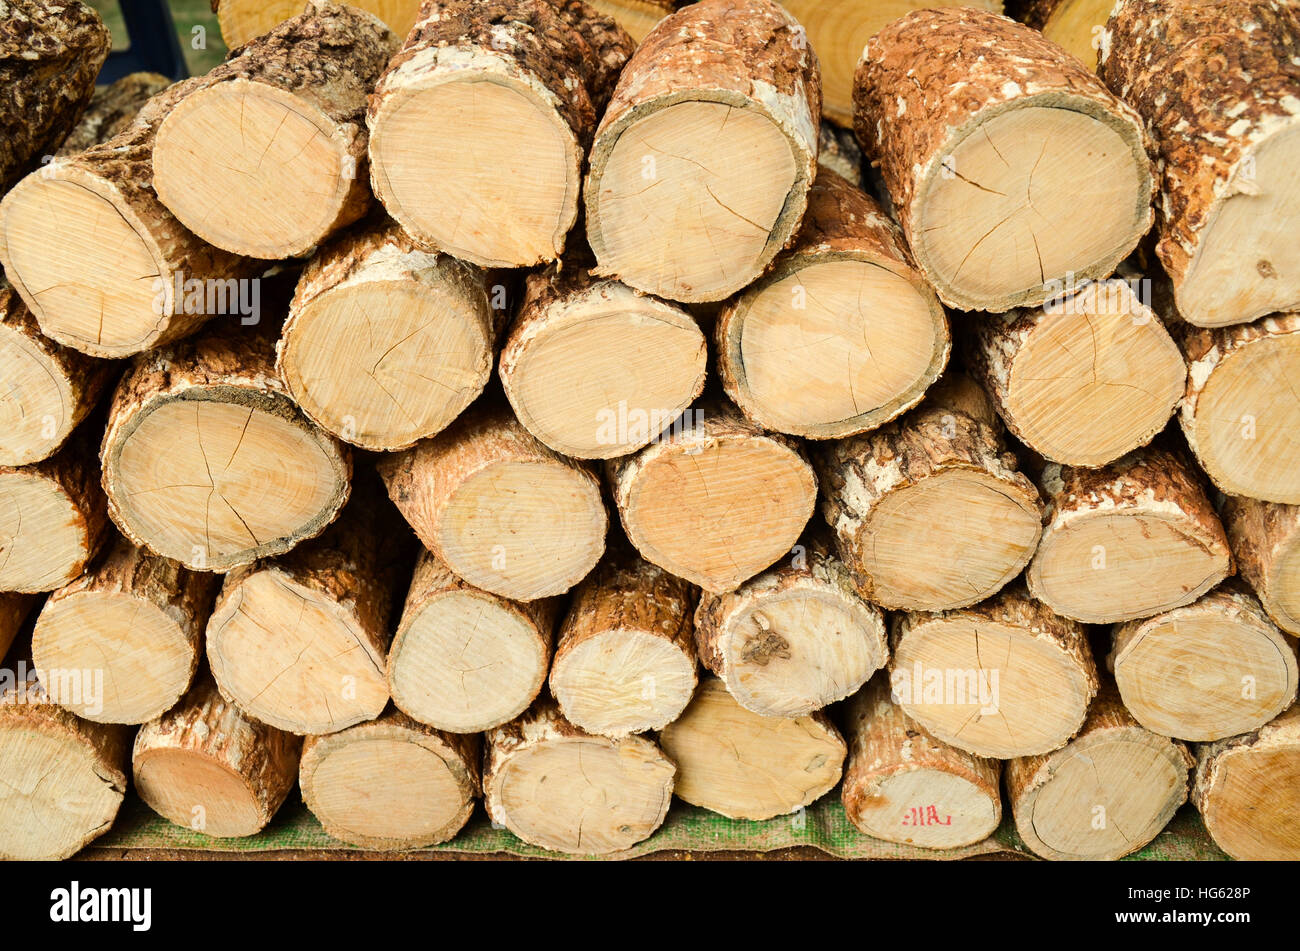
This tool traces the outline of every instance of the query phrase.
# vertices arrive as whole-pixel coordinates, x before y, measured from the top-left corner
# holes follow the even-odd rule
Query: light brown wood
[[[145,804],[172,823],[218,838],[234,838],[256,834],[267,825],[294,787],[302,739],[249,719],[234,705],[224,700],[209,676],[202,676],[174,708],[141,728],[134,741],[132,764],[134,787]]]
[[[1058,614],[1088,623],[1109,623],[1151,616],[1194,601],[1234,570],[1224,530],[1206,495],[1199,474],[1182,455],[1159,447],[1136,451],[1099,470],[1047,465],[1040,480],[1047,503],[1042,540],[1025,575],[1029,591]]]
[[[1032,482],[1018,470],[988,400],[973,380],[951,373],[910,414],[878,430],[828,445],[818,458],[823,493],[820,511],[834,532],[838,554],[849,568],[863,596],[887,608],[932,611],[970,605],[991,596],[1023,570],[1039,541],[1041,503]]]
[[[418,723],[394,709],[377,719],[325,736],[306,738],[303,747],[299,773],[304,800],[329,835],[360,848],[388,851],[426,847],[452,839],[469,819],[480,791],[480,737],[444,733]]]
[[[42,677],[51,698],[81,717],[99,722],[137,724],[152,720],[171,708],[190,686],[199,662],[203,632],[220,582],[217,576],[204,572],[194,572],[120,539],[84,575],[50,595],[41,609],[32,636],[32,658],[37,670],[55,672],[51,678]],[[61,671],[93,671],[96,681],[95,696],[63,696]]]
[[[577,854],[606,854],[624,850],[650,836],[664,822],[671,798],[676,768],[653,741],[638,735],[615,739],[587,734],[563,718],[553,700],[544,694],[525,715],[488,733],[483,785],[488,815],[524,841],[543,848]]]
[[[1257,600],[1242,587],[1230,582],[1196,601],[1148,619],[1117,626],[1112,633],[1112,651],[1107,661],[1126,707],[1145,728],[1160,734],[1190,741],[1205,742],[1255,730],[1288,708],[1297,697],[1297,649],[1268,618]]]
[[[643,558],[711,592],[729,591],[790,552],[813,511],[817,490],[816,476],[797,444],[784,436],[766,433],[746,420],[731,404],[716,399],[692,410],[657,441],[635,455],[607,463],[607,475],[624,530]]]
[[[420,551],[386,663],[387,686],[396,706],[418,721],[454,733],[478,733],[500,725],[523,713],[540,692],[550,668],[556,618],[562,608],[557,597],[516,603],[463,582],[432,553]]]
[[[617,277],[635,288],[685,302],[721,300],[749,284],[762,272],[797,229],[816,170],[821,100],[819,70],[802,29],[788,13],[770,0],[700,0],[663,19],[645,39],[625,67],[595,135],[584,189],[587,235],[603,274]]]
[[[888,679],[879,676],[850,700],[845,711],[849,749],[841,796],[847,816],[861,832],[883,840],[934,849],[949,849],[971,844],[988,837],[997,827],[1001,819],[1000,762],[975,756],[937,740],[891,701]]]
[[[1227,497],[1221,508],[1221,516],[1241,578],[1250,584],[1270,618],[1286,633],[1300,637],[1300,547],[1300,507],[1243,498]]]
[[[718,368],[726,393],[752,421],[769,429],[816,439],[841,438],[878,427],[915,405],[944,369],[951,348],[948,323],[941,303],[912,263],[900,231],[877,202],[830,169],[822,167],[809,194],[807,211],[793,244],[760,279],[721,309],[714,331]]]
[[[739,706],[719,678],[703,677],[692,701],[682,716],[663,730],[659,740],[665,752],[677,764],[678,776],[674,792],[682,800],[734,819],[764,820],[798,811],[830,791],[840,779],[847,749],[842,736],[823,712],[792,718],[760,716]]]
[[[271,30],[284,21],[301,13],[308,0],[211,0],[212,11],[216,14],[221,35],[227,47],[232,50]],[[371,13],[380,18],[400,40],[409,33],[416,20],[422,0],[354,0],[348,5]]]
[[[640,43],[655,25],[674,10],[678,4],[677,0],[592,0],[589,4],[592,8],[605,15],[614,19],[629,35],[634,42]]]
[[[483,266],[522,267],[553,260],[564,251],[566,236],[577,218],[583,158],[617,75],[634,45],[619,25],[578,0],[430,0],[421,9],[419,19],[374,91],[368,116],[372,189],[388,211],[419,244]]]
[[[550,691],[565,717],[583,730],[615,738],[661,728],[678,718],[692,697],[697,681],[692,615],[697,593],[690,584],[622,549],[611,554],[575,589],[568,612],[559,628],[556,651],[549,678]]]
[[[1005,770],[1007,792],[1019,834],[1029,848],[1042,857],[1055,860],[1113,860],[1136,851],[1154,839],[1187,798],[1189,773],[1193,759],[1183,744],[1143,729],[1124,707],[1111,684],[1098,695],[1078,736],[1063,748],[1050,754],[1011,760]]]
[[[1085,65],[1030,28],[984,10],[955,8],[916,11],[885,27],[868,42],[854,79],[855,129],[868,155],[879,167],[915,259],[943,301],[953,308],[999,312],[1040,305],[1054,294],[1052,285],[1107,277],[1135,247],[1152,222],[1153,172],[1139,115],[1109,91]]]
[[[440,435],[380,461],[379,468],[391,498],[426,547],[467,583],[507,598],[526,601],[562,594],[583,578],[598,561],[603,551],[608,519],[597,477],[583,464],[554,453],[526,431],[506,407],[486,403],[471,410]]]
[[[1237,860],[1294,860],[1300,856],[1300,709],[1294,708],[1258,730],[1197,748],[1196,774],[1192,797],[1215,844]]]
[[[67,858],[109,829],[125,796],[130,755],[131,732],[127,727],[94,723],[82,720],[50,701],[37,681],[10,682],[0,692],[0,773],[4,778],[5,793],[0,796],[0,858],[22,860],[54,860]]]
[[[0,663],[4,660],[6,654],[23,628],[23,623],[40,601],[36,595],[13,592],[2,592],[0,596]]]
[[[1110,0],[1008,0],[1006,14],[1042,32],[1046,38],[1057,44],[1076,57],[1090,69],[1096,70],[1103,31],[1115,4]]]
[[[172,84],[171,78],[152,72],[136,72],[124,76],[107,85],[97,87],[85,111],[56,153],[57,158],[74,155],[117,135],[130,126],[146,102]]]
[[[896,614],[891,631],[890,677],[893,696],[905,712],[941,741],[980,756],[1003,758],[1041,754],[1059,748],[1079,730],[1099,683],[1096,668],[1082,625],[1056,616],[1017,585],[977,606],[935,614]]]

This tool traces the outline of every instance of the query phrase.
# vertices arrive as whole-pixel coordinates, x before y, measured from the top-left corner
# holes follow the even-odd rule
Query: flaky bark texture
[[[4,660],[6,654],[22,627],[23,623],[39,600],[35,595],[12,592],[2,592],[0,596],[0,663]]]
[[[157,73],[137,72],[122,77],[107,86],[97,87],[84,114],[56,153],[56,157],[70,156],[99,144],[121,133],[131,125],[146,102],[172,84],[170,78]]]
[[[111,50],[111,36],[95,11],[89,6],[76,0],[3,0],[0,4],[0,136],[0,196],[47,153],[52,153],[70,132],[91,99],[97,75]]]
[[[1275,623],[1289,634],[1300,636],[1300,591],[1294,569],[1284,571],[1284,562],[1289,567],[1300,540],[1300,506],[1266,502],[1247,498],[1226,497],[1220,512],[1230,545],[1240,574],[1252,587],[1264,608]]]
[[[624,28],[635,43],[640,43],[656,24],[683,3],[676,0],[590,0],[589,5],[603,14],[612,18]]]
[[[863,187],[863,178],[862,173],[864,158],[860,147],[852,131],[841,127],[829,121],[822,121],[819,133],[819,148],[818,161],[820,168],[828,169],[844,179],[850,184],[859,189]]]

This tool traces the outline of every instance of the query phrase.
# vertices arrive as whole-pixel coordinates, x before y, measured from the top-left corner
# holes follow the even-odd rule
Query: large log
[[[1041,529],[1039,494],[1028,478],[1016,469],[1015,457],[1007,451],[996,416],[980,388],[968,378],[954,373],[945,379],[922,404],[901,419],[878,430],[828,445],[818,460],[823,489],[822,514],[835,533],[837,549],[864,596],[886,608],[933,611],[969,605],[989,597],[1022,571],[1037,546]]]
[[[960,8],[916,11],[884,28],[869,41],[855,77],[855,129],[874,165],[878,164],[916,261],[946,305],[962,309],[1004,312],[1018,306],[1037,306],[1054,295],[1053,284],[1108,277],[1150,227],[1153,174],[1140,119],[1134,110],[1113,95],[1082,63],[1032,29],[987,11]]]
[[[1112,0],[1007,0],[1005,13],[1043,33],[1045,37],[1063,48],[1091,69],[1097,70],[1102,33],[1115,4]]]
[[[283,22],[303,12],[307,0],[210,0],[211,11],[217,15],[218,25],[226,47],[233,50],[270,31]],[[417,18],[422,0],[354,0],[347,5],[372,13],[384,22],[399,40],[409,33]]]
[[[1264,609],[1278,626],[1289,634],[1300,637],[1300,506],[1264,502],[1252,499],[1227,497],[1220,510],[1223,522],[1240,575],[1250,584]]]
[[[651,835],[662,823],[667,814],[677,769],[653,741],[639,735],[615,739],[587,734],[563,718],[553,700],[544,695],[523,716],[488,733],[483,786],[488,815],[527,843],[548,849],[579,854],[604,854],[625,850]]]
[[[136,72],[124,76],[107,85],[97,87],[84,113],[55,154],[58,158],[74,155],[121,133],[131,125],[147,101],[171,85],[173,81],[168,77],[154,72]]]
[[[1161,160],[1157,255],[1172,279],[1178,310],[1188,322],[1202,326],[1233,324],[1300,307],[1300,251],[1289,223],[1300,214],[1300,190],[1294,186],[1294,172],[1300,153],[1300,81],[1294,66],[1300,51],[1300,13],[1293,4],[1266,0],[1127,0],[1109,20],[1101,40],[1099,74],[1114,92],[1130,102],[1142,116]]]
[[[721,309],[714,333],[719,373],[727,394],[753,422],[778,431],[816,439],[841,438],[878,427],[915,405],[944,369],[950,350],[948,323],[942,306],[911,260],[900,231],[876,201],[830,170],[822,167],[809,194],[807,210],[793,244],[758,281]]]
[[[1151,616],[1195,600],[1233,572],[1233,562],[1224,531],[1196,471],[1180,453],[1160,448],[1146,448],[1129,454],[1106,467],[1091,469],[1050,464],[1042,471],[1041,484],[1047,503],[1042,540],[1025,575],[1029,591],[1060,615],[1088,623],[1110,623]]]
[[[413,29],[376,87],[369,110],[371,182],[375,195],[417,243],[483,266],[518,267],[554,260],[564,251],[566,236],[577,218],[583,159],[616,78],[634,45],[621,26],[577,0],[427,0]]]
[[[686,6],[657,24],[627,63],[595,135],[585,189],[587,235],[603,274],[616,276],[633,287],[678,301],[719,301],[751,283],[793,236],[803,215],[816,167],[821,100],[818,64],[796,20],[771,0],[703,0]]]

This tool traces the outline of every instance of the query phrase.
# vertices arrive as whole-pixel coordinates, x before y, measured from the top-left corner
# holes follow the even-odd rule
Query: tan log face
[[[662,726],[676,719],[690,700],[697,681],[694,659],[667,639],[643,631],[612,629],[593,636],[557,657],[550,675],[551,689],[569,720],[586,730],[616,737]]]
[[[225,765],[189,749],[159,749],[137,756],[134,766],[134,781],[141,798],[155,811],[175,824],[188,828],[201,817],[205,834],[221,838],[234,838],[252,835],[260,831],[265,823],[246,779]]]
[[[229,49],[234,49],[267,32],[280,23],[303,12],[303,5],[296,0],[221,0],[217,9],[218,19],[223,39]],[[419,0],[357,0],[349,5],[376,14],[399,38],[405,36],[414,24],[420,5]]]
[[[942,849],[958,847],[983,838],[995,830],[1000,817],[997,805],[987,792],[961,776],[934,769],[918,768],[898,772],[881,780],[870,799],[858,802],[853,819],[868,834],[889,841],[900,842],[925,848]]]
[[[0,590],[32,592],[51,591],[77,578],[92,553],[81,512],[57,482],[20,469],[0,472]]]
[[[1061,46],[1094,71],[1097,67],[1099,31],[1106,23],[1114,4],[1109,0],[1062,0],[1052,12],[1042,28],[1044,36]]]
[[[1233,857],[1240,860],[1294,860],[1300,856],[1300,748],[1291,745],[1282,749],[1248,750],[1226,754],[1220,766],[1218,780],[1203,807],[1204,820],[1216,843]]]
[[[74,424],[76,409],[76,395],[70,382],[44,349],[16,329],[0,324],[0,365],[3,369],[5,390],[0,399],[0,465],[18,466],[37,461],[50,455],[67,436]]]

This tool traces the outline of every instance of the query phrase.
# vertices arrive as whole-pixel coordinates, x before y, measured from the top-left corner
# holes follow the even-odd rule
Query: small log
[[[1283,631],[1300,637],[1300,506],[1264,502],[1245,498],[1227,497],[1220,510],[1223,522],[1239,572],[1251,586],[1266,612]]]
[[[663,18],[673,12],[680,3],[676,0],[590,0],[589,5],[598,12],[615,20],[628,34],[635,43],[640,43]]]
[[[1043,33],[1045,37],[1063,48],[1091,69],[1097,70],[1102,33],[1115,4],[1110,0],[1006,0],[1006,14]]]
[[[170,77],[151,72],[136,72],[124,76],[105,86],[97,87],[85,111],[56,153],[56,157],[68,157],[97,145],[125,131],[134,121],[140,110],[149,100],[172,84]]]
[[[210,0],[211,10],[216,14],[221,35],[228,49],[233,50],[272,30],[279,24],[303,11],[306,0]],[[354,0],[348,5],[373,14],[385,23],[399,40],[410,32],[419,14],[421,0]]]

